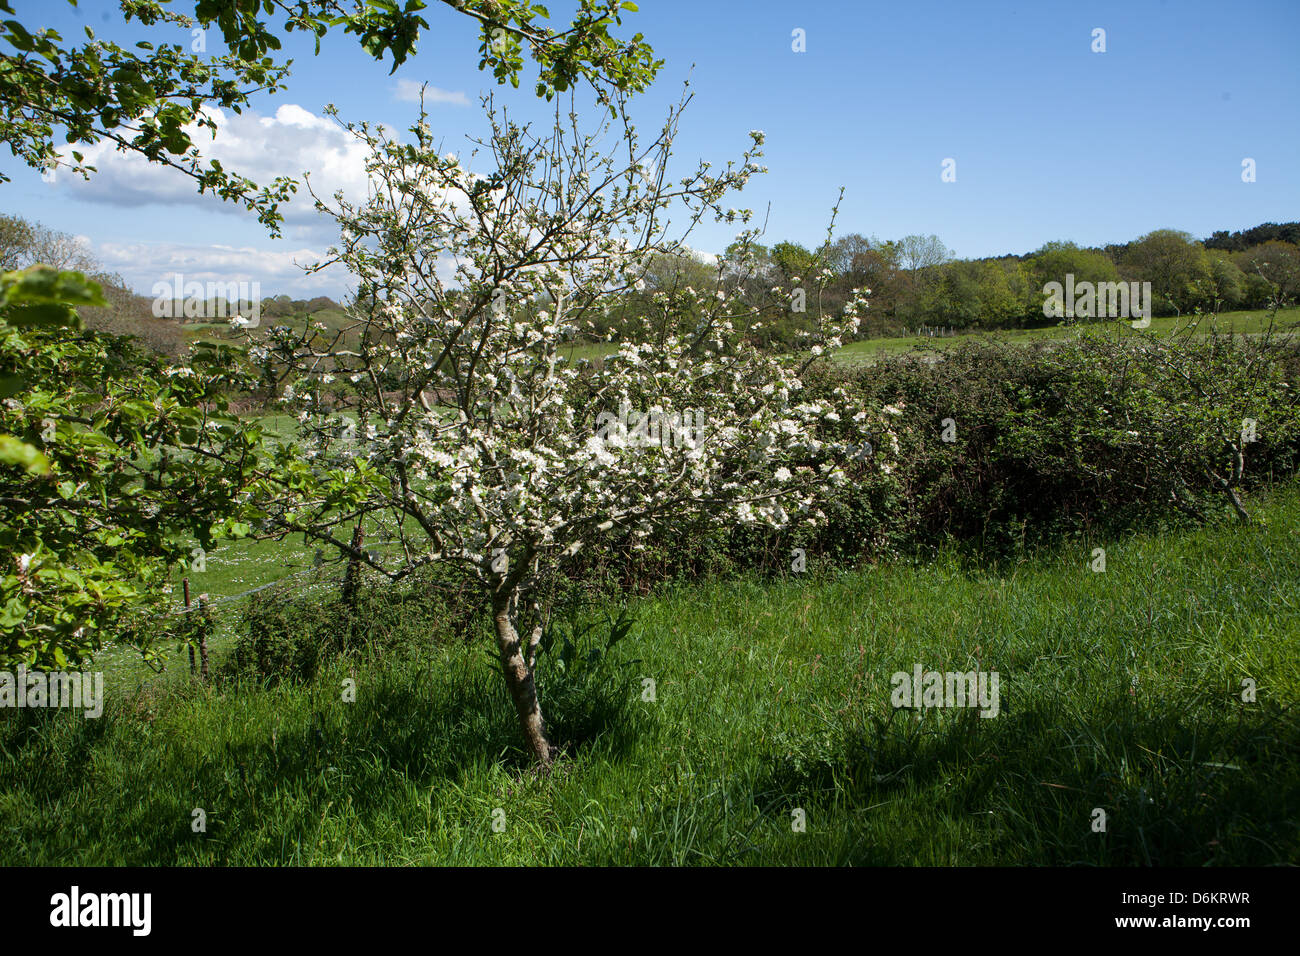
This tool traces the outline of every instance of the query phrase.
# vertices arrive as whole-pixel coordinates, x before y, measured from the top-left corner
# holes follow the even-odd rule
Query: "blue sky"
[[[934,232],[961,257],[1027,252],[1054,238],[1090,244],[1125,241],[1158,227],[1182,228],[1196,235],[1300,218],[1300,3],[1290,0],[1089,2],[774,2],[770,0],[643,0],[621,29],[642,32],[666,62],[654,89],[640,97],[637,113],[646,129],[658,123],[688,75],[695,98],[683,120],[674,158],[683,170],[702,157],[718,165],[742,154],[751,128],[765,130],[767,175],[755,177],[737,204],[770,211],[767,240],[820,241],[840,185],[847,190],[836,229],[889,237]],[[187,181],[168,171],[143,169],[109,153],[99,163],[106,173],[86,187],[59,175],[52,184],[5,155],[0,166],[14,181],[0,186],[0,209],[85,237],[93,252],[141,293],[179,269],[191,277],[260,279],[264,293],[339,294],[347,285],[344,274],[307,279],[296,268],[328,248],[328,231],[305,206],[295,211],[282,240],[271,240],[251,216],[195,193]],[[254,112],[232,125],[227,165],[261,178],[311,169],[326,182],[345,182],[356,159],[319,115],[329,102],[345,117],[405,128],[416,116],[399,83],[428,83],[448,95],[431,109],[430,122],[453,151],[484,129],[477,96],[496,86],[477,70],[477,32],[469,20],[433,3],[418,54],[392,76],[345,35],[327,36],[317,57],[310,41],[290,40],[283,53],[296,61],[286,92],[254,100]],[[184,32],[123,27],[111,0],[85,0],[75,9],[58,0],[18,0],[17,15],[26,25],[53,26],[70,39],[87,23],[108,39],[190,41]],[[532,98],[526,80],[517,91],[495,89],[515,114],[545,120],[546,107]],[[737,228],[707,224],[691,237],[694,248],[717,253]],[[943,160],[955,159],[956,182],[941,181]],[[1245,157],[1256,162],[1256,182],[1241,181]],[[1092,52],[1095,28],[1105,29],[1106,52]],[[795,29],[806,32],[806,52],[791,50]],[[560,23],[570,5],[553,1],[552,18]],[[207,52],[220,46],[213,30]]]

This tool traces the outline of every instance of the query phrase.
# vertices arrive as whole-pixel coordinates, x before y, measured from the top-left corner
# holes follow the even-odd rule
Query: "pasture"
[[[162,678],[150,678],[118,651],[100,657],[114,692],[100,721],[65,712],[9,712],[0,721],[0,819],[6,864],[1044,864],[1141,865],[1272,864],[1300,862],[1300,727],[1295,712],[1300,675],[1300,489],[1285,485],[1251,500],[1264,521],[1247,529],[1217,521],[1197,529],[1096,541],[1084,537],[1000,563],[941,550],[936,560],[765,581],[745,577],[670,587],[631,602],[611,597],[557,626],[573,639],[571,652],[544,654],[538,673],[556,738],[567,750],[548,775],[533,770],[518,749],[511,705],[487,647],[431,634],[423,647],[338,658],[308,685],[191,681],[178,654]],[[994,670],[1001,676],[1001,714],[988,721],[971,710],[893,708],[889,676],[915,663],[941,671]],[[265,542],[214,552],[203,589],[228,594],[298,569],[306,556]],[[634,623],[623,639],[607,647],[613,620],[625,609]],[[1099,544],[1108,550],[1106,571],[1092,571],[1088,557]],[[196,807],[206,813],[206,833],[190,827]],[[340,693],[347,679],[356,681],[355,703]],[[1106,813],[1105,833],[1093,830],[1098,808]]]

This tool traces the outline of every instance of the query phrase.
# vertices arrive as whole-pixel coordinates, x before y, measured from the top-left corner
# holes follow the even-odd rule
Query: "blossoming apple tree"
[[[654,256],[682,254],[688,234],[705,216],[746,225],[751,213],[723,205],[760,167],[763,135],[756,131],[742,159],[716,171],[705,161],[673,180],[668,165],[686,94],[652,141],[642,142],[621,100],[586,133],[574,113],[557,111],[551,128],[538,135],[485,100],[492,133],[464,156],[439,152],[423,111],[406,141],[366,124],[346,126],[368,148],[371,191],[365,202],[317,198],[318,208],[338,221],[342,237],[330,258],[347,266],[358,283],[349,326],[327,340],[322,329],[299,334],[273,329],[255,355],[279,376],[301,426],[297,439],[279,449],[276,473],[265,483],[264,519],[273,531],[302,533],[395,580],[433,562],[454,562],[469,570],[490,598],[500,664],[530,752],[544,766],[554,759],[534,678],[543,630],[538,583],[614,533],[642,535],[682,520],[759,523],[775,527],[819,519],[818,496],[845,480],[836,458],[860,454],[881,422],[865,412],[846,414],[807,395],[801,375],[856,322],[866,299],[857,296],[840,316],[817,316],[813,338],[798,355],[764,354],[744,344],[746,306],[734,299],[719,268],[715,287],[657,292],[635,335],[598,360],[571,361],[573,342],[595,317],[624,303]],[[349,532],[363,521],[384,527],[397,544],[382,555],[361,549]]]

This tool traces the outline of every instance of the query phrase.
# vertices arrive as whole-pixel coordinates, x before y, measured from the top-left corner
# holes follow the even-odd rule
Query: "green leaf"
[[[9,435],[0,435],[0,463],[16,465],[25,469],[29,474],[45,476],[53,472],[48,458],[36,448]]]

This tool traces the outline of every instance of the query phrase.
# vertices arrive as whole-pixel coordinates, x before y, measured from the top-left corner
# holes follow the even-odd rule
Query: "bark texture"
[[[523,647],[515,619],[516,598],[512,597],[494,600],[494,620],[502,668],[524,737],[535,759],[544,767],[550,765],[555,752],[547,736],[534,680],[535,648],[540,636],[540,627],[530,637],[528,648]]]

